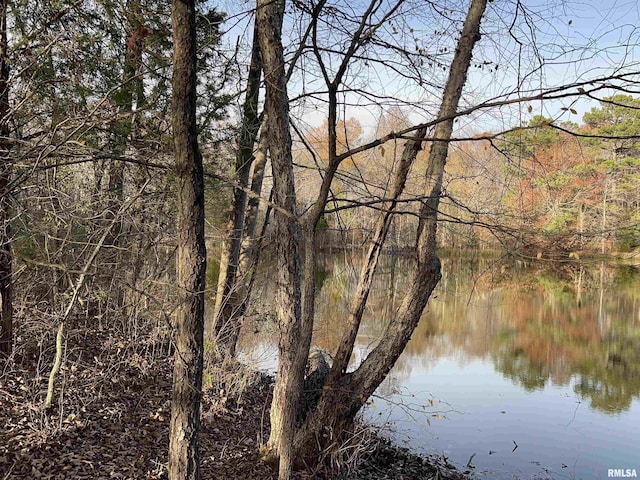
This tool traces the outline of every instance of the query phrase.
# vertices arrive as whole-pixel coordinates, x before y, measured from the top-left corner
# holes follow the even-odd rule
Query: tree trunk
[[[244,217],[244,224],[237,269],[235,277],[234,292],[228,301],[233,302],[228,309],[231,315],[222,350],[229,355],[234,355],[242,323],[242,319],[250,300],[256,277],[256,271],[269,218],[271,208],[267,207],[258,238],[256,236],[256,231],[258,224],[258,213],[267,156],[267,141],[266,128],[263,128],[255,151],[252,169],[251,191],[253,195],[248,200]]]
[[[124,63],[122,77],[122,84],[117,93],[116,102],[118,106],[118,117],[113,126],[110,151],[116,156],[121,156],[125,154],[132,128],[131,116],[133,107],[133,95],[136,71],[136,62],[141,60],[141,52],[138,45],[133,45],[133,50],[125,40]],[[119,160],[112,160],[109,166],[109,175],[107,189],[107,204],[106,215],[110,217],[118,211],[124,200],[124,185],[125,163]],[[118,245],[122,230],[122,221],[119,220],[107,241],[107,245]],[[130,17],[129,21],[131,32],[135,31],[134,23]],[[133,17],[132,12],[128,10],[128,16]],[[111,218],[106,218],[104,222],[109,223]],[[133,5],[128,7],[133,10]]]
[[[458,45],[444,93],[434,140],[431,145],[426,176],[425,195],[428,199],[421,205],[415,263],[408,290],[394,319],[389,323],[378,344],[354,373],[344,373],[346,353],[341,353],[334,365],[324,392],[316,409],[309,416],[296,434],[295,442],[297,454],[303,456],[313,451],[326,430],[331,432],[332,439],[350,425],[354,417],[366,400],[382,382],[404,349],[420,318],[430,295],[440,279],[440,262],[436,254],[437,214],[442,187],[442,181],[454,119],[472,56],[473,47],[480,37],[479,26],[486,7],[486,0],[472,0]],[[366,268],[361,276],[365,281],[369,274]],[[342,341],[350,343],[352,335],[348,334]],[[339,350],[350,351],[349,345],[342,345]],[[359,295],[367,293],[363,290]]]
[[[256,18],[266,86],[265,111],[268,120],[266,124],[273,176],[274,222],[275,226],[278,285],[276,297],[279,331],[279,360],[271,412],[271,432],[267,447],[279,460],[279,479],[286,480],[290,479],[293,461],[293,438],[298,400],[303,378],[303,369],[296,368],[296,347],[300,341],[301,284],[298,244],[299,228],[295,214],[295,194],[285,68],[281,35],[285,4],[284,0],[258,0]]]
[[[7,26],[8,0],[0,0],[0,7],[0,297],[1,305],[0,312],[1,316],[0,329],[0,354],[9,355],[12,349],[13,314],[11,232],[10,224],[11,220],[10,184],[12,168],[10,153],[11,147],[9,137],[10,135],[9,80]]]
[[[247,194],[245,190],[248,186],[253,154],[254,145],[260,124],[258,105],[262,64],[256,29],[255,28],[247,90],[239,136],[239,148],[236,159],[235,171],[238,188],[234,188],[233,203],[226,237],[223,243],[214,314],[214,330],[219,353],[234,356],[241,319],[238,310],[239,304],[243,301],[239,298],[237,284],[243,280],[238,278],[241,247],[247,200]]]
[[[202,157],[198,148],[196,118],[196,57],[195,0],[172,0],[172,19],[174,48],[173,97],[173,110],[172,121],[174,140],[176,174],[178,186],[178,220],[177,224],[178,240],[177,258],[178,306],[176,313],[176,332],[168,472],[170,480],[199,479],[199,434],[203,360],[204,298],[206,255],[204,236],[204,191]]]
[[[266,128],[263,128],[260,134],[254,157],[251,188],[252,193],[256,195],[249,198],[245,215],[245,222],[239,260],[238,277],[244,284],[250,283],[246,278],[254,268],[256,255],[255,254],[256,239],[255,235],[258,222],[259,202],[258,196],[261,195],[267,156],[267,141]],[[243,295],[243,300],[246,304],[246,299]],[[249,292],[245,292],[245,296]]]
[[[134,126],[133,117],[134,98],[139,109],[144,101],[142,66],[142,39],[136,36],[142,16],[139,0],[133,0],[127,3],[126,18],[127,25],[123,45],[123,67],[121,84],[113,97],[118,110],[116,119],[112,122],[110,134],[110,151],[116,158],[127,155]],[[103,227],[110,225],[125,201],[125,162],[114,158],[108,165],[108,181],[105,194],[106,204],[103,213]],[[116,222],[106,239],[106,245],[121,247],[107,250],[107,264],[121,264],[125,250],[131,252],[127,234],[124,220],[116,217]],[[102,271],[112,283],[111,298],[117,309],[126,305],[126,284],[130,281],[125,271],[109,269]],[[141,257],[135,256],[135,262],[141,261]]]
[[[130,29],[125,58],[125,84],[122,88],[130,88],[129,103],[129,115],[125,116],[130,125],[128,136],[130,140],[125,145],[134,145],[144,138],[143,127],[145,121],[143,114],[146,105],[145,84],[144,80],[145,66],[143,62],[144,38],[140,33],[144,27],[143,21],[144,17],[139,0],[129,2],[128,8],[128,22]],[[148,264],[148,254],[155,240],[154,234],[149,231],[149,207],[141,195],[133,206],[126,232],[128,243],[128,256],[131,260],[131,267],[126,275],[124,284],[125,290],[120,305],[124,305],[127,317],[131,319],[138,318],[140,305],[144,297],[140,292],[146,288],[137,285],[143,275]],[[148,167],[141,164],[134,168],[133,183],[136,191],[142,191],[149,178]],[[135,155],[144,162],[144,153],[136,149]],[[135,99],[135,112],[133,109]]]
[[[361,272],[359,283],[349,309],[348,327],[336,354],[330,379],[329,384],[337,380],[339,376],[345,373],[351,356],[377,266],[378,260],[391,225],[393,213],[400,197],[404,190],[409,171],[422,147],[422,143],[426,135],[426,128],[421,128],[415,133],[414,138],[405,144],[389,197],[392,200],[385,205],[376,225],[371,244]]]

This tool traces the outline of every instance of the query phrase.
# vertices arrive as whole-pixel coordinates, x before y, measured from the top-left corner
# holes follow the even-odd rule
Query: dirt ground
[[[166,478],[172,362],[169,354],[169,344],[136,342],[114,337],[106,330],[87,333],[87,329],[79,326],[66,332],[64,364],[56,378],[53,407],[47,411],[43,407],[53,355],[52,338],[47,337],[17,351],[11,361],[0,360],[0,480],[17,479],[40,479],[44,480],[91,479],[153,480]],[[203,400],[201,444],[201,471],[203,479],[274,479],[278,476],[260,460],[259,447],[268,436],[269,408],[272,382],[265,374],[247,373],[246,369],[225,383],[210,373],[204,380],[210,385]],[[297,472],[297,478],[334,478],[343,480],[463,478],[441,459],[426,460],[391,445],[382,439],[369,437],[368,444],[358,452],[331,471]],[[220,385],[232,385],[233,395]]]

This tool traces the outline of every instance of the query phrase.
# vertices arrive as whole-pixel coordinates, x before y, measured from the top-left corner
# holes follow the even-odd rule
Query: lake
[[[614,266],[601,263],[574,263],[523,262],[515,259],[445,258],[442,262],[443,277],[405,351],[363,415],[365,419],[380,425],[396,442],[418,452],[442,454],[463,471],[468,470],[483,478],[540,478],[607,479],[609,469],[635,469],[640,475],[640,269],[630,266]],[[317,279],[318,301],[314,343],[332,352],[336,347],[360,269],[361,255],[348,252],[319,258]],[[376,343],[402,299],[410,266],[409,259],[388,255],[382,259],[351,364],[357,365]],[[248,322],[239,342],[242,355],[261,368],[275,370],[275,325],[270,313],[275,286],[267,264],[257,286],[255,316]]]

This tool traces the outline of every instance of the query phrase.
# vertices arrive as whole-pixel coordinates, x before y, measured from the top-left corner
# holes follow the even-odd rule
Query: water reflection
[[[410,342],[379,394],[388,396],[388,406],[404,401],[399,391],[414,395],[412,408],[371,416],[395,419],[415,449],[446,452],[463,464],[475,452],[474,463],[506,475],[538,475],[548,466],[563,475],[586,478],[605,477],[608,468],[640,468],[640,359],[640,275],[637,268],[578,263],[554,264],[482,259],[443,259],[443,278]],[[314,343],[334,352],[340,339],[350,297],[356,286],[361,258],[351,253],[321,257],[317,274],[318,304]],[[397,309],[407,286],[408,259],[388,256],[382,259],[351,363],[358,364],[374,346]],[[249,355],[258,351],[274,365],[269,353],[274,341],[274,323],[264,320],[274,288],[266,274],[258,296],[263,303],[256,306],[257,319],[241,338],[241,349]],[[452,414],[440,422],[417,421],[406,410],[424,410],[427,418],[437,410],[464,412],[464,416]],[[434,397],[452,407],[433,405]],[[566,475],[570,463],[573,474]],[[514,452],[512,442],[520,446]]]

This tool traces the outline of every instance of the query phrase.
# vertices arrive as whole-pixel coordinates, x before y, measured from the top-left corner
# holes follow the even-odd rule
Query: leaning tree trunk
[[[195,0],[172,0],[172,18],[174,49],[173,96],[173,125],[175,164],[178,187],[178,220],[177,224],[178,240],[177,259],[178,307],[176,313],[176,330],[168,473],[171,480],[199,479],[199,435],[203,360],[204,298],[206,255],[204,236],[204,191],[202,157],[198,148],[196,118],[196,59]]]
[[[267,140],[266,127],[262,128],[255,150],[251,179],[251,188],[252,196],[248,199],[245,218],[237,275],[238,282],[240,283],[238,296],[240,300],[237,315],[243,315],[249,300],[252,290],[251,286],[255,278],[255,270],[260,252],[260,246],[264,238],[264,232],[268,223],[270,207],[267,207],[260,231],[257,236],[259,208],[267,157]],[[263,119],[263,125],[266,125],[266,115]]]
[[[251,195],[247,202],[240,251],[233,289],[233,293],[228,300],[232,302],[228,309],[230,314],[227,331],[222,348],[222,352],[228,355],[235,355],[235,353],[243,318],[250,301],[257,274],[256,267],[258,263],[263,246],[271,209],[270,205],[266,208],[260,230],[257,233],[259,205],[266,163],[267,151],[266,126],[261,133],[255,149],[251,178]],[[221,312],[217,318],[224,317]]]
[[[10,144],[9,136],[10,134],[9,83],[7,27],[8,0],[0,0],[0,7],[0,299],[1,303],[0,312],[0,354],[10,355],[12,347],[13,315],[11,233],[10,226],[11,217],[10,186],[11,173]]]
[[[237,285],[243,280],[238,277],[241,247],[247,202],[246,188],[248,187],[251,165],[255,158],[253,154],[254,145],[260,124],[258,105],[262,64],[256,28],[254,28],[254,36],[247,88],[238,142],[239,148],[236,159],[235,171],[237,185],[234,185],[233,204],[225,238],[223,244],[214,312],[214,330],[219,354],[234,356],[241,321],[239,309],[242,300],[239,296],[240,291]]]
[[[380,255],[385,242],[398,201],[404,190],[410,169],[416,159],[426,135],[426,127],[418,130],[412,139],[405,144],[391,190],[388,196],[390,201],[386,203],[376,225],[369,250],[363,266],[357,288],[349,309],[349,317],[346,330],[335,356],[332,372],[328,380],[329,384],[336,380],[339,376],[345,373],[350,359],[365,309]]]
[[[431,293],[440,279],[440,261],[436,254],[436,238],[437,214],[442,187],[442,180],[455,116],[472,56],[473,47],[480,37],[479,27],[486,7],[487,0],[472,0],[451,67],[444,93],[434,137],[430,150],[426,176],[425,195],[427,199],[420,208],[416,255],[416,261],[409,284],[409,288],[395,317],[389,324],[381,337],[381,341],[354,372],[345,373],[345,362],[352,350],[352,334],[348,333],[342,341],[351,344],[342,346],[321,398],[315,410],[307,416],[306,421],[295,434],[296,455],[304,456],[316,449],[323,438],[335,437],[351,424],[354,417],[366,400],[377,388],[393,366],[405,347],[417,325]],[[361,282],[366,282],[370,272],[364,269]],[[356,327],[357,319],[352,319],[352,327]],[[377,255],[374,247],[369,254]],[[367,295],[364,290],[358,295]],[[370,267],[375,269],[375,261]]]
[[[271,412],[271,433],[267,447],[279,460],[279,479],[286,480],[290,478],[293,462],[293,438],[298,400],[298,395],[301,390],[303,373],[302,369],[296,367],[297,353],[295,347],[300,342],[301,284],[298,244],[299,229],[295,213],[295,194],[285,68],[281,35],[285,4],[285,0],[258,0],[256,18],[258,34],[263,63],[266,88],[265,111],[268,120],[266,124],[273,176],[273,194],[277,265],[279,286],[276,295],[279,331],[279,360]]]

